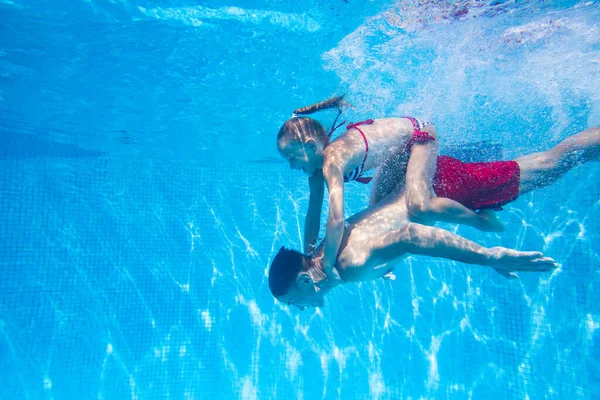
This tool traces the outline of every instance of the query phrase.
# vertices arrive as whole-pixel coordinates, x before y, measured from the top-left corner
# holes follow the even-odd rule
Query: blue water
[[[265,280],[271,258],[281,245],[300,248],[308,191],[305,177],[289,170],[275,149],[275,134],[294,109],[345,91],[352,106],[345,116],[350,120],[412,114],[435,122],[444,147],[484,140],[508,158],[545,149],[579,130],[600,124],[600,3],[596,1],[504,1],[418,2],[290,1],[0,0],[0,399],[215,399],[599,399],[600,395],[600,169],[597,163],[577,168],[553,186],[519,198],[500,214],[508,229],[502,234],[483,234],[469,228],[441,225],[484,245],[543,251],[563,265],[555,274],[522,274],[520,280],[509,282],[485,268],[415,256],[397,266],[395,282],[372,282],[335,289],[322,309],[297,313],[273,300]],[[365,208],[369,189],[354,184],[347,188],[346,216]],[[318,117],[330,124],[333,115],[325,113]]]

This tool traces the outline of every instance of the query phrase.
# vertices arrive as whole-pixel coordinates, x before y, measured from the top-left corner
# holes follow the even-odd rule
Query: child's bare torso
[[[379,278],[390,271],[385,262],[372,255],[372,250],[378,246],[378,241],[382,240],[383,236],[404,227],[410,221],[404,194],[404,179],[398,179],[398,186],[382,201],[354,215],[347,219],[335,269],[345,281],[361,281]],[[388,118],[375,120],[372,124],[365,124],[357,127],[363,132],[368,143],[368,155],[365,161],[364,170],[372,169],[392,159],[397,159],[400,154],[404,153],[414,134],[414,128],[410,120],[405,118]],[[363,161],[365,152],[365,141],[361,133],[351,129],[332,142],[328,147],[330,156],[337,158],[336,163],[345,166],[344,175],[348,173]],[[396,260],[403,258],[400,251]]]
[[[392,194],[382,201],[354,215],[347,219],[343,237],[337,261],[336,268],[342,279],[346,281],[365,281],[380,278],[391,270],[384,261],[373,256],[372,251],[385,236],[407,225],[410,221],[404,194],[397,195]],[[403,255],[400,251],[396,260],[400,260]],[[317,251],[323,250],[320,247]],[[403,190],[403,187],[397,189]]]

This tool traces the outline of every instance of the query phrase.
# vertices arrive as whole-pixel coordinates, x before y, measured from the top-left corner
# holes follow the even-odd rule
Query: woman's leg
[[[372,188],[369,201],[369,205],[371,206],[376,204],[387,197],[393,190],[398,188],[398,184],[404,186],[406,175],[406,170],[408,158],[401,153],[396,155],[379,167],[376,170],[372,184]]]
[[[483,231],[496,232],[503,231],[504,227],[493,212],[476,213],[465,205],[450,198],[435,196],[432,184],[439,164],[437,144],[434,140],[422,143],[415,143],[412,147],[406,173],[406,200],[407,208],[414,222],[429,223],[436,221],[467,225]],[[438,171],[443,175],[443,171]]]
[[[519,164],[520,170],[520,180],[519,193],[523,194],[542,187],[548,186],[574,167],[589,161],[600,161],[600,127],[595,127],[587,129],[572,136],[566,139],[548,151],[527,155],[514,160]]]

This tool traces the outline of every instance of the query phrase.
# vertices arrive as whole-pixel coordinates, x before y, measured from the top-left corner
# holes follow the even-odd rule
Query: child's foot
[[[480,224],[479,229],[483,231],[490,232],[501,232],[505,230],[503,223],[499,219],[496,213],[492,210],[481,210],[478,214],[480,220]]]

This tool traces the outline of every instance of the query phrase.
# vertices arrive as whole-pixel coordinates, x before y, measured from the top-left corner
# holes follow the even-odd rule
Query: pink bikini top
[[[369,125],[374,123],[374,120],[370,119],[360,122],[347,124],[346,130],[357,129],[361,134],[365,143],[365,154],[361,165],[355,168],[348,176],[344,176],[344,182],[356,181],[360,183],[367,184],[372,180],[372,177],[362,177],[366,160],[368,156],[369,147],[367,139],[363,131],[357,126],[364,125]],[[436,139],[428,133],[420,130],[431,123],[410,117],[403,117],[410,120],[414,129],[412,137],[406,146],[405,151],[410,151],[415,142],[422,143]]]

